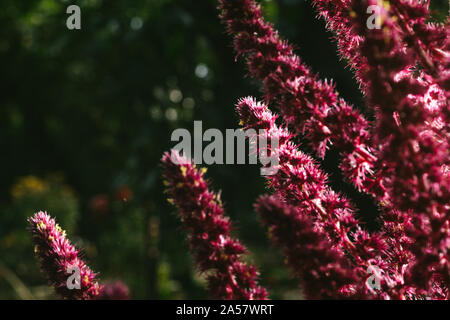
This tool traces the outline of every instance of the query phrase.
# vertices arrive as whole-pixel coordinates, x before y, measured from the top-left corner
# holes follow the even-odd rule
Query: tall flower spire
[[[376,0],[356,0],[352,2],[355,15],[355,24],[359,33],[365,38],[362,49],[368,63],[364,71],[370,81],[367,94],[368,103],[378,109],[378,117],[374,142],[381,146],[378,156],[380,169],[384,174],[384,182],[390,192],[393,205],[400,211],[407,212],[411,215],[411,226],[407,233],[413,240],[410,250],[414,253],[415,258],[408,272],[408,280],[420,288],[422,294],[431,296],[437,283],[442,283],[446,289],[450,286],[450,264],[449,260],[450,236],[449,218],[450,214],[450,178],[446,173],[450,160],[449,138],[430,124],[444,112],[441,108],[432,108],[427,102],[428,85],[418,79],[401,76],[406,65],[411,65],[415,55],[402,43],[402,31],[396,22],[399,18],[394,7],[384,6],[380,7],[382,25],[380,29],[367,30],[365,23],[367,18],[365,8],[370,5],[378,5]]]
[[[280,246],[293,273],[300,279],[302,291],[308,299],[370,298],[370,294],[366,294],[364,288],[364,280],[358,274],[357,270],[353,268],[343,253],[332,246],[325,235],[317,229],[309,218],[300,213],[301,209],[286,204],[276,197],[262,196],[255,205],[255,209],[268,229],[271,237],[277,246]]]
[[[304,134],[319,157],[324,157],[328,147],[333,146],[340,149],[342,158],[341,168],[346,179],[352,183],[360,190],[384,198],[385,194],[384,187],[380,184],[380,180],[374,179],[372,175],[376,159],[373,155],[372,145],[367,120],[356,110],[339,97],[332,82],[322,81],[295,55],[291,47],[286,41],[282,40],[271,24],[264,21],[259,5],[254,0],[219,0],[221,12],[221,19],[226,26],[228,33],[234,37],[234,46],[238,55],[245,55],[250,75],[263,82],[263,90],[267,102],[272,103],[280,110],[282,116],[289,126],[297,133]]]
[[[101,288],[96,279],[96,275],[86,264],[81,258],[80,252],[74,247],[66,237],[66,233],[59,226],[46,212],[38,212],[32,217],[28,219],[35,252],[40,261],[42,271],[46,274],[49,282],[60,296],[65,299],[76,299],[87,300],[96,298],[99,295]]]
[[[242,256],[246,251],[245,247],[237,240],[231,237],[231,223],[228,218],[224,216],[220,195],[214,193],[208,189],[208,182],[203,178],[206,170],[198,169],[186,159],[181,157],[176,151],[172,150],[173,152],[164,154],[162,161],[167,190],[171,197],[170,202],[178,207],[180,218],[184,227],[188,232],[188,239],[199,270],[207,274],[208,289],[213,298],[224,299],[241,299],[248,300],[265,299],[267,295],[266,290],[257,284],[258,273],[255,267],[242,261]]]
[[[278,155],[279,170],[273,175],[266,176],[269,184],[286,204],[299,208],[298,213],[314,222],[315,229],[322,237],[326,237],[336,251],[352,257],[354,267],[362,274],[369,278],[367,271],[370,266],[376,266],[384,271],[384,276],[380,278],[386,298],[401,298],[414,292],[414,288],[400,289],[403,275],[398,269],[396,264],[391,264],[397,253],[387,254],[388,243],[383,235],[378,233],[369,234],[361,228],[353,212],[353,206],[345,197],[334,192],[327,186],[327,177],[312,158],[298,150],[296,145],[290,141],[291,135],[287,129],[275,125],[276,116],[271,113],[265,104],[248,97],[240,100],[237,105],[237,111],[244,129],[265,130],[266,140],[278,139],[278,150],[268,150],[272,154]],[[251,143],[255,143],[256,139],[250,137]],[[285,234],[286,238],[293,237],[294,235]],[[299,267],[290,265],[292,270]],[[269,141],[266,145],[272,145]]]
[[[318,15],[326,21],[327,28],[335,33],[335,40],[337,43],[340,56],[348,61],[348,66],[354,71],[357,80],[363,92],[365,91],[366,81],[364,80],[360,71],[366,62],[360,51],[360,45],[362,41],[362,37],[353,30],[353,26],[350,15],[350,10],[351,0],[313,0],[313,3],[316,8]]]

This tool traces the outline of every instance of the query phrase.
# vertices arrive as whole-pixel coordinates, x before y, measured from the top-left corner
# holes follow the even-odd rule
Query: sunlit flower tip
[[[229,218],[224,216],[220,195],[209,190],[208,182],[204,178],[205,170],[199,169],[172,149],[171,153],[165,153],[162,159],[163,175],[166,182],[167,192],[171,198],[171,203],[178,207],[181,221],[188,234],[189,244],[200,272],[207,274],[208,290],[213,298],[226,299],[265,299],[267,295],[266,290],[257,284],[258,274],[255,267],[244,262],[242,256],[246,251],[245,247],[230,235],[232,227]]]
[[[245,58],[251,76],[261,81],[266,101],[278,109],[285,123],[298,134],[303,134],[319,157],[324,158],[327,150],[332,147],[340,149],[344,165],[340,166],[347,181],[351,182],[360,190],[381,198],[385,198],[384,189],[373,176],[376,159],[372,154],[368,123],[358,111],[340,99],[331,81],[321,81],[294,53],[291,46],[285,41],[281,39],[271,24],[264,21],[259,5],[254,0],[221,0],[219,6],[223,23],[227,26],[228,33],[234,37],[234,43],[237,54]],[[317,5],[327,18],[337,13],[336,21],[332,24],[341,30],[342,39],[350,35],[353,40],[344,46],[344,56],[350,56],[353,66],[360,66],[363,62],[357,50],[350,50],[353,45],[360,47],[355,31],[350,32],[352,22],[347,13],[351,1],[340,1],[336,3],[329,1],[316,1]],[[256,124],[242,111],[241,118],[250,128]],[[371,157],[362,157],[359,150],[363,150]],[[245,98],[241,103],[251,104],[251,99]],[[254,111],[264,113],[264,110]],[[265,119],[269,122],[275,119]]]
[[[59,226],[47,213],[42,211],[37,213],[32,217],[28,219],[35,253],[39,259],[43,273],[47,276],[49,282],[60,296],[65,299],[83,299],[81,300],[93,299],[99,295],[101,288],[96,279],[96,275],[85,263],[80,257],[80,253],[70,242],[66,237],[66,233]]]
[[[277,117],[274,115],[272,115],[268,108],[265,104],[261,102],[257,102],[254,98],[250,97],[246,97],[239,100],[236,106],[236,110],[240,118],[243,125],[245,124],[245,128],[262,129],[269,129],[275,122]]]

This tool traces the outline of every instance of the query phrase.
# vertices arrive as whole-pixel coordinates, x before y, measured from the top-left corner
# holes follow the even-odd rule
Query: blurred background
[[[76,0],[2,0],[0,4],[0,249],[0,299],[56,299],[39,270],[27,230],[26,218],[43,209],[56,218],[76,245],[83,248],[86,260],[104,282],[120,280],[130,288],[131,297],[135,299],[206,299],[203,278],[196,272],[175,209],[165,201],[159,161],[163,153],[175,144],[170,141],[172,131],[177,128],[193,129],[193,120],[203,120],[203,128],[238,128],[234,105],[240,97],[251,95],[259,97],[259,84],[248,79],[243,61],[236,62],[231,42],[219,20],[216,0],[140,0],[134,1]],[[221,189],[226,211],[235,223],[235,233],[251,251],[249,258],[259,266],[262,274],[261,283],[269,288],[273,299],[294,299],[302,296],[283,264],[283,258],[268,242],[265,232],[252,210],[253,201],[266,190],[258,166],[230,165],[209,166],[208,175],[215,190]],[[296,48],[302,59],[324,78],[333,78],[341,95],[365,113],[363,100],[351,73],[339,58],[323,22],[316,19],[310,1],[300,0],[261,0],[265,15]],[[370,199],[360,195],[350,186],[342,182],[337,166],[337,153],[330,153],[322,164],[330,176],[333,187],[349,196],[360,209],[358,213],[369,229],[377,229],[377,209]],[[81,7],[81,30],[68,30],[66,9],[71,3]],[[435,20],[443,21],[448,11],[448,0],[431,0]],[[305,143],[302,150],[310,151]]]

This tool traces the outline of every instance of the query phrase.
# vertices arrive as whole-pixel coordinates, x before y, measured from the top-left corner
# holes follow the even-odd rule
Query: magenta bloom
[[[326,21],[328,29],[334,32],[340,55],[343,59],[347,59],[349,67],[353,70],[355,74],[361,89],[365,92],[366,81],[360,71],[366,62],[360,51],[360,45],[363,39],[363,38],[354,31],[350,15],[350,10],[351,0],[314,0],[313,2],[320,16]]]
[[[28,219],[33,242],[36,255],[39,259],[42,271],[46,274],[50,285],[52,285],[57,293],[64,299],[80,299],[84,300],[93,299],[99,295],[101,288],[96,279],[96,274],[86,264],[81,258],[81,254],[70,242],[66,237],[65,233],[54,220],[45,212],[37,212],[33,217]]]
[[[372,152],[373,145],[371,141],[367,121],[360,113],[339,97],[331,81],[321,81],[301,60],[293,51],[292,47],[286,41],[282,40],[271,24],[264,21],[259,5],[254,0],[220,0],[221,19],[227,28],[228,33],[234,37],[234,46],[238,55],[245,56],[250,75],[263,82],[262,89],[265,95],[265,100],[278,108],[285,122],[297,133],[303,134],[310,142],[311,146],[322,159],[325,155],[326,151],[331,145],[340,149],[342,158],[341,168],[346,179],[362,191],[375,195],[381,199],[385,197],[384,187],[373,176],[375,158]],[[357,58],[353,64],[359,64]],[[337,8],[345,8],[343,4]]]
[[[162,160],[167,187],[167,191],[171,197],[170,202],[178,207],[181,221],[188,234],[188,239],[199,270],[207,275],[208,289],[213,298],[222,299],[243,299],[248,300],[265,299],[267,295],[266,290],[257,284],[258,273],[255,267],[247,264],[241,259],[246,250],[244,246],[237,240],[231,237],[231,224],[228,218],[224,216],[220,196],[208,190],[208,183],[204,178],[205,170],[199,169],[177,154],[174,150],[171,154],[165,153]],[[174,163],[172,157],[176,159]]]
[[[449,210],[450,188],[450,108],[448,102],[450,87],[450,41],[448,25],[427,23],[430,16],[427,1],[394,0],[387,2],[372,0],[315,0],[313,4],[335,34],[341,56],[347,59],[363,90],[369,107],[373,108],[376,118],[375,129],[369,129],[369,122],[338,96],[331,82],[322,81],[294,54],[291,46],[281,38],[271,24],[264,21],[259,4],[252,0],[219,0],[222,20],[234,41],[234,46],[238,56],[244,56],[251,76],[261,81],[266,101],[279,109],[284,122],[294,133],[304,135],[320,157],[324,156],[328,147],[332,145],[340,150],[342,158],[340,166],[346,179],[361,191],[371,194],[380,204],[382,228],[380,233],[371,235],[360,229],[348,201],[334,194],[326,185],[326,176],[288,140],[292,136],[283,126],[277,127],[267,107],[248,101],[239,104],[254,104],[244,112],[238,107],[244,126],[268,129],[268,134],[285,141],[280,147],[280,172],[269,178],[271,185],[288,204],[302,208],[302,213],[311,216],[315,224],[325,229],[329,237],[350,254],[362,267],[371,259],[385,262],[386,282],[390,292],[385,298],[431,297],[440,298],[447,296],[450,279],[450,267],[448,251],[450,246]],[[370,5],[376,8],[378,27],[368,28]],[[336,200],[326,202],[326,197],[338,199],[344,207],[335,207]],[[333,214],[338,208],[345,214],[339,223],[339,215]],[[347,231],[338,233],[333,225]],[[323,208],[323,203],[331,203],[331,208]]]
[[[353,3],[356,30],[365,38],[361,48],[362,52],[367,58],[367,64],[363,71],[369,79],[367,97],[370,105],[376,108],[377,114],[376,133],[373,141],[380,145],[378,159],[382,179],[388,191],[392,205],[400,211],[407,212],[411,218],[406,230],[411,240],[410,250],[415,256],[406,273],[408,282],[417,286],[422,294],[432,297],[436,290],[436,285],[448,288],[450,284],[450,264],[449,259],[450,237],[449,219],[450,179],[446,172],[450,161],[450,137],[447,125],[436,125],[435,121],[445,120],[449,101],[439,99],[441,89],[438,84],[433,84],[433,77],[425,77],[426,80],[404,74],[405,67],[411,65],[418,59],[424,63],[424,70],[432,75],[434,68],[438,68],[439,63],[431,58],[427,62],[429,50],[415,46],[405,46],[404,40],[410,23],[415,24],[414,15],[411,23],[404,18],[413,14],[404,1],[393,1],[393,6],[384,6],[380,11],[382,25],[380,29],[367,30],[365,23],[367,16],[364,9],[369,5],[377,5],[375,0],[355,1]],[[435,91],[433,99],[429,99],[430,86]],[[416,6],[417,11],[424,10],[423,6]],[[432,40],[428,39],[423,42],[424,46]],[[417,36],[413,42],[419,41]]]
[[[266,176],[270,184],[288,204],[302,208],[302,214],[315,220],[317,225],[328,233],[328,238],[336,244],[339,250],[353,250],[354,246],[348,238],[348,233],[357,227],[357,221],[354,216],[352,206],[347,199],[333,192],[327,185],[327,176],[311,157],[298,150],[297,146],[290,141],[291,135],[287,129],[278,127],[275,122],[277,117],[273,115],[264,103],[259,103],[249,97],[240,100],[237,105],[237,110],[245,130],[251,128],[257,130],[266,129],[268,141],[275,139],[279,140],[279,149],[270,151],[277,152],[279,159],[279,168],[276,174]]]
[[[280,246],[293,273],[300,279],[302,291],[308,299],[364,298],[368,298],[363,289],[364,281],[350,263],[342,251],[336,250],[328,240],[327,236],[313,225],[311,219],[301,213],[301,209],[286,204],[276,197],[263,196],[256,202],[255,209],[268,229],[276,245]]]
[[[279,171],[273,175],[266,176],[270,186],[285,203],[299,209],[297,214],[314,222],[315,230],[333,246],[333,250],[342,255],[350,255],[353,262],[349,264],[367,278],[367,271],[370,266],[376,266],[384,272],[384,277],[380,277],[381,285],[385,286],[382,297],[387,298],[401,298],[415,291],[412,287],[403,288],[403,275],[400,261],[406,259],[404,250],[398,247],[407,240],[386,237],[388,232],[393,232],[393,221],[384,232],[370,234],[359,226],[358,220],[355,216],[353,207],[349,200],[330,189],[327,184],[327,176],[315,162],[312,158],[298,150],[297,146],[290,141],[291,135],[287,129],[278,127],[275,122],[277,117],[272,114],[265,104],[256,102],[253,98],[244,98],[239,101],[237,108],[242,123],[245,129],[251,128],[256,130],[265,129],[268,140],[279,139],[279,148],[276,152],[279,158]],[[281,243],[293,250],[294,241],[290,244],[286,241]],[[288,239],[295,237],[286,231],[283,235]],[[290,265],[292,270],[300,270],[300,265]]]

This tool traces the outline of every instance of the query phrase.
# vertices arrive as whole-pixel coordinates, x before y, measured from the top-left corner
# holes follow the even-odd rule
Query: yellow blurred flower
[[[28,176],[24,177],[20,177],[16,184],[14,184],[11,190],[12,197],[16,199],[19,199],[28,194],[33,193],[41,193],[46,191],[48,187],[47,183],[43,180],[37,177],[33,176]]]

